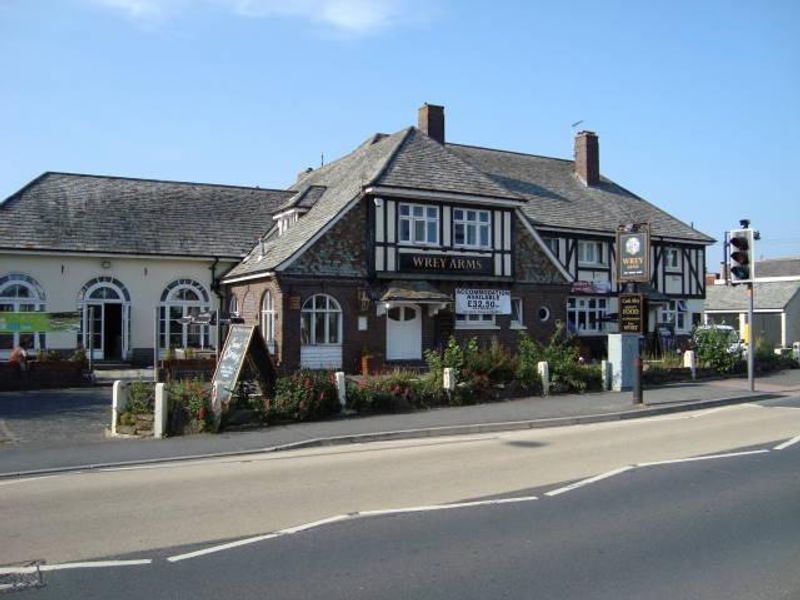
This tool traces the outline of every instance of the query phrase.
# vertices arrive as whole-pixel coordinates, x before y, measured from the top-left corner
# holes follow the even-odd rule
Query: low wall
[[[72,387],[90,384],[89,379],[84,376],[84,367],[81,363],[69,361],[55,361],[39,362],[34,360],[28,362],[27,370],[21,370],[18,365],[10,363],[0,363],[0,390],[6,391],[13,390]]]

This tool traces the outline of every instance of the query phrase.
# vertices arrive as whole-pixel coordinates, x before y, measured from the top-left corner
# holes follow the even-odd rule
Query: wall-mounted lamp
[[[369,308],[371,300],[368,290],[362,288],[358,290],[358,297],[360,308],[362,312],[366,312]]]

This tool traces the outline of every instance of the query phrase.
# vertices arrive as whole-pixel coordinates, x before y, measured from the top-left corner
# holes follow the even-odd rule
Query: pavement
[[[0,478],[117,466],[143,464],[327,445],[549,427],[628,419],[751,401],[776,396],[800,394],[800,370],[795,369],[757,378],[755,392],[749,391],[746,379],[739,378],[674,384],[644,390],[645,405],[633,405],[631,392],[578,394],[525,398],[473,406],[441,408],[409,413],[360,417],[343,417],[325,421],[272,426],[257,430],[177,437],[160,440],[146,439],[106,439],[104,432],[110,418],[111,389],[107,387],[61,390],[0,393]]]

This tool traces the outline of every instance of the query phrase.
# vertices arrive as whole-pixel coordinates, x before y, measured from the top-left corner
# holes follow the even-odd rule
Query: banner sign
[[[643,297],[641,294],[621,294],[619,297],[619,328],[621,333],[643,333],[643,318],[644,314]]]
[[[617,236],[617,282],[648,282],[650,274],[650,251],[649,232],[645,231],[629,232],[618,231]]]
[[[493,274],[493,261],[490,257],[482,256],[466,256],[399,253],[399,271],[404,272],[415,272],[444,275],[451,274],[468,274],[489,275]]]
[[[80,312],[73,312],[0,312],[0,333],[34,333],[57,332],[78,332],[80,327]]]
[[[456,306],[455,314],[511,314],[511,296],[509,290],[485,289],[456,288],[455,292]]]

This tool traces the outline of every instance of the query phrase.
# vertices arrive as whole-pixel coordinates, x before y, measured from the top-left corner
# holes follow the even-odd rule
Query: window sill
[[[511,323],[509,327],[509,329],[514,330],[526,330],[527,328],[524,324],[520,323]]]
[[[462,324],[456,323],[454,329],[459,330],[501,330],[500,326],[496,325],[469,324]]]

